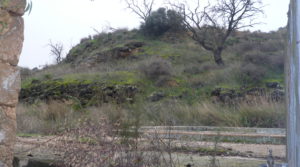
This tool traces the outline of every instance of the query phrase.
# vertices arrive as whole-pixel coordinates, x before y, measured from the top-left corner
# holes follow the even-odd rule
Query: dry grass
[[[181,104],[175,101],[167,102],[162,103],[148,106],[145,107],[145,111],[148,116],[147,118],[152,121],[150,125],[164,124],[167,122],[172,122],[176,125],[185,125],[190,126],[194,125],[217,126],[248,127],[256,127],[283,128],[285,125],[285,107],[283,102],[275,102],[263,98],[248,102],[244,102],[237,104],[233,106],[228,106],[224,104],[213,103],[208,101],[204,101],[193,105]]]
[[[30,105],[18,104],[17,115],[18,131],[21,133],[33,133],[50,134],[59,132],[74,126],[86,118],[88,118],[94,123],[99,122],[99,119],[105,117],[110,124],[118,123],[124,127],[129,127],[134,125],[138,122],[141,126],[146,125],[163,125],[210,126],[252,127],[279,128],[285,127],[285,107],[283,102],[277,102],[262,98],[257,98],[250,101],[240,103],[230,106],[224,104],[207,101],[200,102],[192,105],[181,103],[175,100],[170,100],[157,103],[149,103],[137,105],[138,107],[119,106],[112,104],[106,104],[96,107],[79,110],[80,111],[72,109],[72,104],[66,104],[61,102],[53,101],[47,103],[41,103]]]
[[[17,107],[17,125],[19,133],[27,133],[48,134],[52,134],[60,132],[67,128],[76,124],[81,114],[76,112],[68,105],[64,103],[56,101],[52,101],[48,103],[40,103],[32,105],[19,104]]]

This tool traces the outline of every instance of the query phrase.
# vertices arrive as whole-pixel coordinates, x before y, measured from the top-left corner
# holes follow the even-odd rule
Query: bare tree
[[[169,4],[179,12],[180,12],[184,19],[185,28],[189,31],[188,35],[205,49],[213,53],[214,59],[217,65],[225,65],[221,56],[223,51],[226,46],[226,42],[232,33],[237,30],[247,27],[251,27],[256,24],[255,19],[258,14],[263,13],[261,4],[260,0],[216,0],[214,4],[210,4],[210,0],[207,5],[201,8],[200,4],[200,0],[194,0],[195,3],[192,9],[186,0],[184,3],[179,3],[169,2]]]
[[[55,60],[55,61],[58,65],[62,60],[62,59],[64,48],[62,43],[57,43],[53,44],[51,40],[48,45],[50,48],[50,55],[53,56],[54,56]]]
[[[134,13],[137,15],[145,22],[146,20],[150,15],[153,9],[153,7],[155,0],[124,0],[126,4],[128,9],[129,9]]]

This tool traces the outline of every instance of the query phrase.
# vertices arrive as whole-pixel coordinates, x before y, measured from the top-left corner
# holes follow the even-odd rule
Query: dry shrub
[[[250,63],[258,65],[266,65],[270,64],[271,59],[269,54],[264,53],[257,51],[253,51],[251,52],[247,52],[249,53],[245,54],[244,58],[244,62],[246,63]]]
[[[286,61],[284,61],[286,54],[283,50],[282,52],[279,52],[272,55],[271,58],[270,64],[272,69],[282,72],[284,71],[284,62]]]
[[[70,107],[65,104],[65,103],[57,101],[51,101],[45,106],[44,111],[44,120],[53,120],[53,121],[64,118],[70,111]]]
[[[263,52],[273,52],[285,50],[285,42],[284,40],[276,39],[270,39],[270,40],[262,42],[261,44],[260,42],[260,47],[259,49]]]
[[[251,51],[253,52],[248,52],[244,57],[244,62],[247,63],[251,63],[256,65],[269,66],[271,69],[283,72],[284,68],[284,59],[285,55],[284,51],[282,51],[274,53],[264,53],[257,51]]]
[[[157,82],[158,86],[160,86],[162,85],[171,78],[173,71],[172,66],[170,62],[162,58],[155,58],[153,59],[152,59],[146,64],[141,65],[139,68],[142,73],[148,78],[156,82]]]
[[[255,84],[260,82],[264,77],[266,75],[266,71],[263,67],[255,65],[251,63],[250,63],[241,67],[240,72],[239,70],[239,75],[238,77],[241,83],[244,84],[251,84],[255,83]]]
[[[197,80],[206,85],[217,85],[224,84],[224,83],[232,85],[236,85],[237,80],[236,77],[237,76],[239,75],[240,68],[240,64],[238,63],[233,63],[225,67],[216,67],[215,70],[209,70],[202,74],[202,75],[197,76],[202,78]]]
[[[172,73],[172,68],[171,63],[166,60],[161,58],[156,58],[158,59],[153,59],[142,67],[140,67],[141,71],[145,74],[145,76],[153,80],[155,80],[159,78],[161,76],[170,76]]]
[[[103,118],[96,123],[93,123],[89,120],[85,120],[81,125],[77,127],[64,132],[64,135],[57,139],[55,149],[60,152],[64,152],[64,156],[63,161],[66,166],[79,167],[85,166],[98,167],[151,167],[174,166],[168,164],[174,161],[167,161],[161,158],[161,155],[167,150],[160,150],[163,148],[158,146],[156,142],[160,142],[160,140],[152,140],[146,144],[138,137],[132,138],[128,137],[125,144],[123,138],[127,136],[120,136],[120,131],[121,127],[118,123],[114,124],[109,124],[107,119]]]
[[[256,41],[240,41],[240,42],[232,47],[232,51],[236,52],[238,55],[242,55],[246,52],[252,51],[254,50],[258,50],[260,43]]]

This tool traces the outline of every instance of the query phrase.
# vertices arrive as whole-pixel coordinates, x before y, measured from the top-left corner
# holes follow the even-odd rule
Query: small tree
[[[258,23],[254,21],[257,15],[263,12],[260,0],[217,0],[213,5],[209,3],[205,7],[201,8],[200,4],[200,0],[195,0],[194,8],[191,8],[186,1],[180,4],[176,4],[172,2],[168,3],[177,10],[181,14],[184,19],[185,28],[189,31],[188,35],[205,49],[213,53],[214,59],[217,65],[224,65],[224,63],[221,55],[226,45],[225,45],[227,40],[234,31],[247,27],[251,27]]]
[[[184,30],[185,25],[184,24],[184,18],[182,17],[180,13],[174,10],[168,10],[167,13],[168,20],[168,24],[170,28],[171,31],[175,31],[176,32]]]
[[[50,55],[54,57],[55,58],[55,62],[58,64],[62,61],[63,57],[62,58],[63,54],[64,48],[62,43],[57,43],[53,44],[50,40],[50,43],[48,45],[50,48]]]
[[[142,32],[147,35],[153,36],[157,36],[161,35],[169,29],[168,21],[166,13],[166,9],[164,8],[159,8],[158,10],[151,13],[146,19],[145,23],[142,24],[141,27]]]
[[[146,35],[152,36],[154,37],[159,36],[170,30],[174,31],[183,30],[183,19],[179,13],[173,10],[168,10],[165,8],[159,8],[157,11],[153,11],[146,19],[145,23],[142,23],[141,27],[141,31]]]

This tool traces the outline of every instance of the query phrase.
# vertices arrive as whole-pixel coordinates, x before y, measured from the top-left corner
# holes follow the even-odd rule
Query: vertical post
[[[287,95],[286,97],[288,114],[287,112],[287,159],[289,167],[300,167],[300,67],[300,22],[300,0],[291,0],[290,4],[288,29],[289,33],[288,48],[288,55],[286,61],[286,89]]]
[[[22,16],[26,5],[26,0],[0,0],[0,167],[12,167],[13,153],[13,148],[15,144],[16,130],[16,117],[15,108],[17,104],[18,100],[18,93],[20,88],[20,82],[19,71],[17,66],[22,47],[24,36],[24,25]]]

